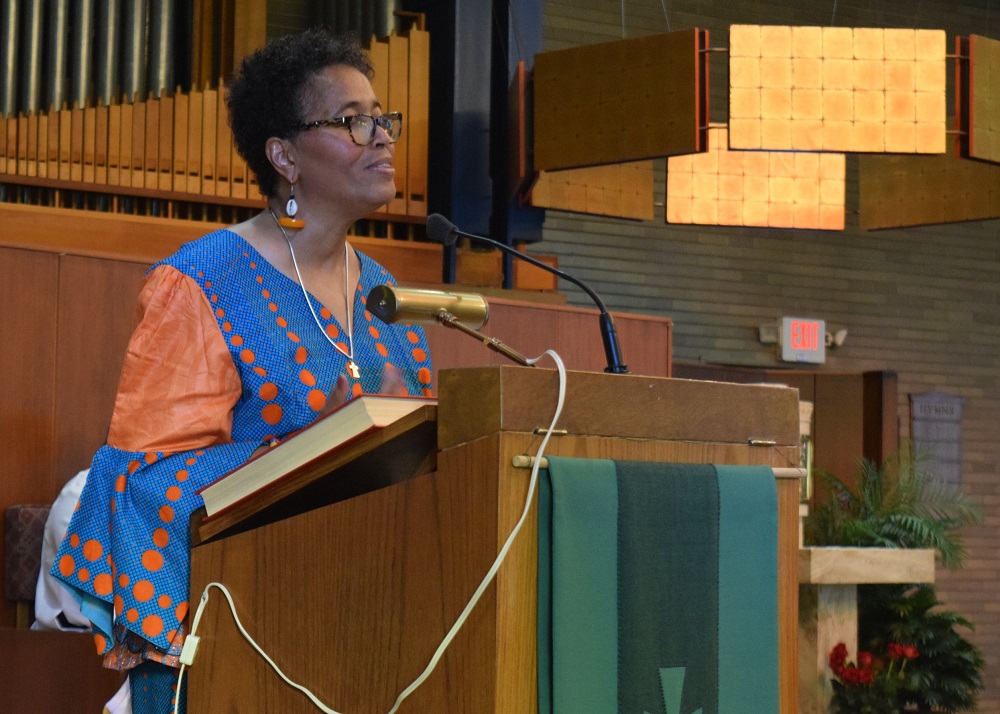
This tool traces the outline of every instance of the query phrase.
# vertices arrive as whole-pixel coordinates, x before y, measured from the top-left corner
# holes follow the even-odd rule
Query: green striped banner
[[[586,460],[552,457],[539,487],[539,597],[538,636],[540,714],[716,714],[777,713],[777,498],[770,468]]]

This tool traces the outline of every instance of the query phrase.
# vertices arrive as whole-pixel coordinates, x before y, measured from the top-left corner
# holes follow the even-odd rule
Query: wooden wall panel
[[[71,164],[72,117],[70,110],[65,107],[57,112],[59,116],[59,129],[58,176],[51,176],[51,178],[58,178],[61,180],[71,180],[71,174],[70,168]]]
[[[0,146],[3,150],[0,154],[0,173],[8,173],[8,161],[7,157],[10,153],[8,143],[10,132],[8,128],[11,120],[7,118],[0,118]]]
[[[235,69],[244,58],[264,45],[267,38],[267,0],[234,0],[233,19],[233,42],[231,67],[225,69]],[[227,77],[232,72],[226,72]]]
[[[822,454],[822,468],[852,482],[857,472],[859,460],[864,454],[864,423],[862,417],[864,413],[864,380],[860,374],[825,374],[816,376],[813,421],[814,430],[813,441],[816,454]],[[822,491],[820,482],[816,482],[816,491]]]
[[[597,311],[593,309],[538,304],[500,298],[487,298],[490,305],[490,319],[482,330],[483,334],[496,338],[527,357],[536,357],[548,349],[556,350],[569,370],[602,372],[607,365],[602,343]],[[623,359],[632,374],[667,377],[671,374],[671,323],[668,318],[626,314],[614,314]],[[442,369],[475,365],[507,365],[510,361],[471,338],[449,329],[435,326],[427,329],[436,375]],[[554,363],[546,357],[539,366],[553,367]]]
[[[555,171],[541,171],[529,194],[531,206],[639,220],[652,220],[654,216],[654,173],[652,160]]]
[[[121,131],[119,138],[118,186],[132,186],[133,137],[135,118],[135,104],[123,104],[120,108],[120,125]],[[64,164],[60,162],[60,170]]]
[[[858,159],[860,228],[869,230],[1000,218],[1000,165],[947,154],[939,156],[883,155],[863,155]]]
[[[812,431],[815,469],[829,472],[850,483],[854,481],[860,459],[865,458],[880,463],[895,452],[899,445],[897,374],[889,371],[829,372],[791,368],[785,369],[759,369],[688,363],[677,363],[673,368],[674,375],[681,378],[744,383],[776,383],[799,389],[799,400],[814,403]]]
[[[52,288],[56,282],[58,259],[56,255],[0,247],[0,303],[7,308],[0,312],[0,333],[5,336],[5,348],[0,351],[0,420],[6,445],[0,451],[0,514],[13,503],[48,503],[58,491],[51,467],[53,434],[52,407],[57,396],[54,387],[54,348],[57,336],[56,311],[57,293]],[[0,626],[14,624],[14,604],[0,597]],[[0,561],[3,555],[4,545],[0,540]]]
[[[700,91],[698,84],[698,29],[645,36],[543,52],[535,56],[534,77],[534,165],[536,170],[548,170],[633,161],[672,155],[694,153],[701,149],[703,127],[699,125]],[[636,111],[622,111],[623,107],[635,107]]]
[[[89,714],[99,712],[121,684],[124,675],[116,671],[101,668],[101,659],[94,655],[93,638],[88,634],[61,632],[41,632],[4,628],[0,627],[0,711],[22,714],[54,714],[58,712],[79,712]],[[54,669],[58,669],[58,676],[54,676]]]
[[[0,204],[0,225],[4,225],[4,233],[0,241],[5,246],[100,257],[125,259],[150,264],[170,254],[186,241],[193,240],[220,225],[206,222],[156,218],[13,204]],[[122,173],[128,175],[130,170],[124,167]]]
[[[96,172],[97,136],[97,115],[95,107],[88,107],[83,110],[83,155],[82,159],[83,165],[82,178],[83,182],[91,183],[95,182]]]
[[[409,91],[408,114],[403,121],[408,134],[407,183],[406,195],[407,201],[407,214],[422,216],[427,214],[427,186],[430,96],[429,76],[430,50],[430,38],[427,32],[412,29],[409,34]]]
[[[49,124],[50,117],[47,113],[38,116],[38,131],[37,135],[38,143],[37,157],[38,161],[37,172],[37,176],[41,178],[46,178],[48,174],[48,167],[47,160],[48,156]],[[0,121],[0,126],[4,123]],[[0,143],[2,143],[2,138],[0,138]]]
[[[388,38],[388,95],[382,99],[388,107],[398,107],[404,114],[408,114],[409,92],[409,38],[392,35]],[[387,212],[394,214],[403,214],[407,213],[408,175],[408,157],[410,137],[405,129],[397,143],[394,161],[395,170],[396,196],[387,206]]]
[[[56,363],[55,382],[57,394],[66,396],[55,401],[53,459],[56,479],[66,480],[79,470],[88,466],[95,452],[105,442],[120,371],[129,337],[134,326],[136,297],[147,266],[141,263],[68,255],[61,258],[58,286],[58,343],[55,356]]]
[[[27,164],[25,173],[29,176],[37,176],[37,151],[38,129],[38,115],[32,115],[26,118],[26,127],[27,131],[26,142],[26,158]]]

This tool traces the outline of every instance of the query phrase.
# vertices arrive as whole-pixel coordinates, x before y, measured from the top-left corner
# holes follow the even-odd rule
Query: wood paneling
[[[1000,218],[1000,165],[946,154],[938,156],[884,155],[864,155],[859,158],[860,227],[867,230],[950,223]]]
[[[602,372],[608,365],[602,343],[597,311],[592,309],[532,303],[489,297],[490,319],[481,331],[485,335],[496,338],[528,357],[540,356],[547,348],[556,350],[569,370]],[[652,376],[670,376],[671,323],[669,319],[627,314],[615,314],[615,319],[622,355],[632,374]],[[470,338],[444,328],[431,327],[427,330],[436,372],[446,368],[473,365],[508,365],[510,361]],[[539,366],[551,367],[555,364],[546,357]]]
[[[52,714],[60,712],[96,713],[101,711],[104,703],[113,695],[123,681],[123,674],[102,668],[100,659],[94,655],[93,637],[88,633],[40,632],[0,627],[0,711],[21,714]]]
[[[651,220],[654,216],[653,193],[653,161],[643,161],[630,163],[554,171],[541,171],[529,193],[530,204],[537,207],[640,220]]]
[[[0,237],[0,245],[27,249],[130,261],[149,265],[169,255],[184,243],[224,225],[216,223],[83,211],[16,204],[0,204],[0,223],[6,230]],[[427,242],[382,239],[350,236],[351,243],[387,268],[403,284],[439,284],[443,249],[440,245]],[[457,277],[461,283],[470,286],[500,286],[502,278],[500,253],[459,248]],[[554,291],[557,286],[555,276],[529,265],[527,269],[518,268],[515,273],[515,287],[523,290]],[[534,255],[543,262],[554,265],[555,261],[543,255]]]
[[[698,30],[694,29],[546,52],[536,55],[534,69],[534,169],[549,170],[634,161],[673,155],[694,153],[703,148],[703,127],[699,121],[703,88],[699,83]],[[634,114],[627,108],[642,107]]]
[[[116,388],[127,344],[134,325],[136,297],[146,268],[144,264],[75,256],[62,256],[57,292],[62,298],[58,303],[57,319],[59,340],[56,349],[56,395],[54,414],[53,472],[57,479],[65,479],[89,465],[94,454],[105,441],[113,407]]]
[[[849,483],[853,482],[861,459],[865,458],[878,463],[895,452],[899,444],[897,401],[897,378],[894,372],[882,371],[847,373],[821,372],[809,370],[754,369],[681,363],[674,365],[675,376],[696,379],[711,379],[741,383],[762,382],[784,384],[799,390],[800,400],[812,402],[814,406],[812,435],[814,452],[814,468],[832,473]]]
[[[823,374],[816,377],[813,419],[814,432],[813,439],[816,456],[816,467],[831,472],[852,484],[856,476],[860,460],[864,455],[864,381],[860,374]],[[822,484],[817,481],[813,498],[822,499]]]
[[[6,307],[0,314],[0,334],[5,335],[5,346],[0,352],[0,422],[3,426],[5,445],[0,451],[0,514],[13,503],[50,503],[62,484],[52,470],[53,404],[58,397],[54,383],[54,355],[57,336],[56,313],[57,293],[49,288],[57,282],[58,258],[53,255],[0,247],[0,303]],[[14,625],[15,605],[0,597],[0,625]],[[0,558],[5,547],[0,541]]]

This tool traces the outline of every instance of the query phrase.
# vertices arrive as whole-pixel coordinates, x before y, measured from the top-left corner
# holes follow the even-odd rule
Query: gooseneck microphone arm
[[[426,220],[427,234],[429,238],[446,246],[452,245],[459,236],[491,245],[502,251],[556,275],[580,287],[594,302],[598,306],[600,327],[607,365],[604,371],[609,373],[628,374],[627,365],[622,363],[621,352],[613,319],[601,299],[590,287],[580,280],[529,255],[488,237],[468,233],[459,229],[449,220],[440,214],[431,214]]]

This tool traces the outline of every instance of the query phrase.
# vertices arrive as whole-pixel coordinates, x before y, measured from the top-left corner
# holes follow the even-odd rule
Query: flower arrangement
[[[840,643],[830,652],[829,665],[835,676],[833,683],[834,691],[831,710],[836,714],[898,714],[902,712],[906,686],[905,673],[907,662],[920,656],[916,646],[890,642],[883,657],[877,657],[869,651],[858,651],[856,664],[848,661],[848,651],[845,643]]]
[[[904,663],[898,660],[892,678],[905,678],[905,684],[898,683],[898,702],[883,709],[864,709],[843,705],[849,695],[867,695],[858,687],[879,685],[876,671],[871,672],[872,684],[850,683],[851,678],[869,678],[863,671],[868,660],[858,655],[857,673],[847,669],[846,652],[839,664],[847,679],[839,677],[833,686],[842,688],[842,693],[834,692],[833,712],[915,712],[919,714],[953,714],[976,711],[978,695],[984,690],[983,673],[985,665],[982,653],[963,633],[974,629],[972,623],[957,613],[941,606],[933,584],[875,584],[858,586],[858,647],[873,652],[888,652],[889,643],[911,642],[919,648],[919,659],[906,661],[905,675],[899,675]],[[818,503],[807,522],[807,542],[813,545],[831,545],[900,548],[934,548],[942,565],[950,569],[961,567],[964,551],[959,532],[963,526],[983,522],[977,506],[956,488],[939,482],[923,466],[924,459],[905,444],[899,452],[886,458],[881,465],[862,460],[857,476],[850,483],[819,471],[829,497]]]

